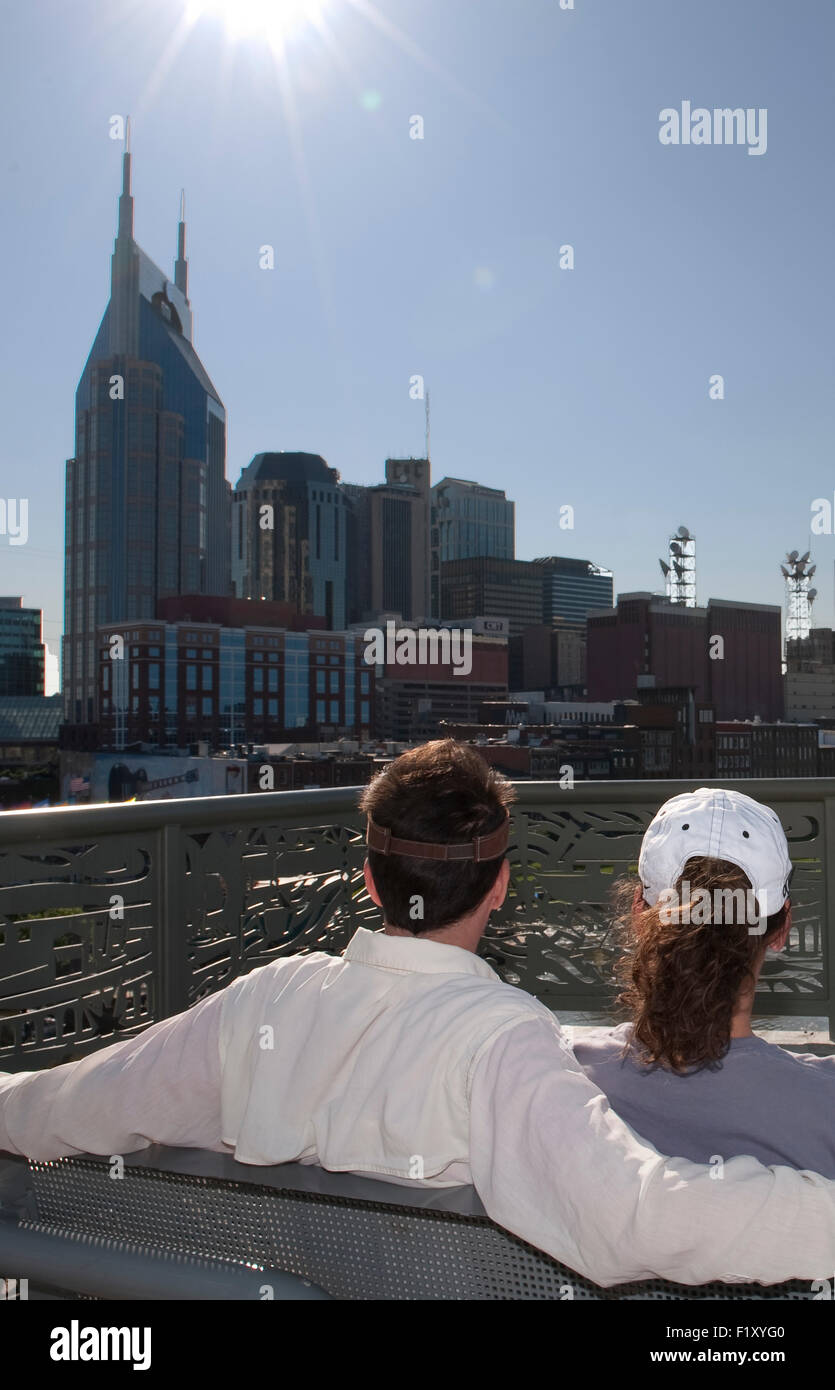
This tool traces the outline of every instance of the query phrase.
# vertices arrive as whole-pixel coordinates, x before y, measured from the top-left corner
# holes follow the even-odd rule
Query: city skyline
[[[284,107],[272,60],[255,37],[232,44],[210,15],[183,29],[175,61],[163,59],[183,16],[178,6],[117,7],[89,51],[77,48],[84,24],[46,3],[67,68],[44,53],[40,101],[27,97],[17,70],[7,69],[4,100],[26,113],[11,163],[6,305],[17,338],[4,344],[8,403],[2,495],[16,497],[29,479],[28,545],[0,548],[0,590],[44,611],[44,635],[54,662],[62,622],[63,460],[72,454],[69,414],[78,371],[102,311],[121,144],[108,138],[111,113],[133,113],[138,241],[166,264],[181,186],[187,187],[198,348],[229,411],[228,482],[262,450],[315,450],[348,482],[379,483],[385,456],[423,453],[423,402],[409,396],[409,382],[419,373],[432,393],[432,472],[504,489],[517,506],[517,556],[585,555],[615,571],[615,593],[662,588],[656,557],[681,522],[699,537],[699,603],[709,596],[784,603],[778,564],[787,548],[812,549],[821,583],[815,621],[831,624],[833,538],[809,536],[809,504],[832,491],[826,475],[835,430],[827,390],[833,363],[825,308],[828,189],[822,186],[825,83],[814,78],[834,18],[818,4],[793,17],[742,4],[715,44],[722,6],[707,4],[697,19],[648,7],[651,42],[616,4],[568,13],[544,2],[527,4],[510,21],[498,5],[459,5],[452,14],[429,2],[417,21],[405,3],[378,4],[379,25],[352,5],[333,0],[327,7],[346,65],[301,25],[286,55],[295,101]],[[658,112],[687,97],[698,103],[769,109],[768,150],[755,160],[743,149],[668,149],[658,141]],[[724,370],[726,399],[708,400],[708,377]],[[204,73],[226,73],[226,97],[212,98]],[[19,44],[32,46],[28,14],[13,16]],[[385,23],[414,33],[410,53],[385,31]],[[575,530],[559,530],[559,504],[575,506]],[[259,269],[259,248],[273,240],[276,269]],[[574,246],[575,270],[559,270],[559,249]],[[424,140],[409,139],[414,112],[425,118]]]

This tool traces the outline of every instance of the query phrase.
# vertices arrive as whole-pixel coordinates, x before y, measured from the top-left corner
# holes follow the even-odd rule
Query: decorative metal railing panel
[[[7,813],[0,818],[0,1070],[32,1069],[81,1056],[180,1010],[256,966],[297,951],[341,951],[358,925],[382,925],[362,881],[364,846],[355,788]],[[557,783],[519,783],[510,846],[512,881],[507,903],[491,924],[481,950],[507,981],[527,989],[556,1009],[600,1009],[611,999],[615,947],[608,897],[615,878],[636,865],[642,831],[662,801],[693,784],[675,782],[585,783],[563,791]],[[835,780],[730,783],[775,806],[786,828],[796,868],[792,889],[794,927],[788,949],[765,968],[757,1006],[760,1013],[829,1015],[832,1031],[835,958],[835,884],[826,871],[835,846]]]

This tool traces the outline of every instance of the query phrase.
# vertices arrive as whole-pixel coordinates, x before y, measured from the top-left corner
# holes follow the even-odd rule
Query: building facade
[[[614,601],[612,572],[589,561],[567,557],[552,556],[539,559],[535,562],[543,568],[543,620],[549,624],[555,619],[584,624],[589,611],[612,608]]]
[[[813,628],[805,639],[786,640],[785,704],[787,720],[795,722],[830,720],[835,716],[835,645],[832,628]]]
[[[232,542],[232,579],[235,596],[244,599],[264,599],[292,604],[302,613],[322,617],[329,628],[340,629],[346,625],[346,587],[349,504],[339,485],[339,475],[321,456],[307,453],[274,452],[258,454],[243,471],[233,493]]]
[[[781,611],[778,606],[710,600],[705,608],[689,608],[649,593],[620,594],[615,609],[590,614],[587,624],[587,687],[589,700],[626,699],[671,688],[692,688],[695,703],[712,705],[717,720],[759,718],[766,722],[784,718],[781,666]]]
[[[98,635],[100,721],[98,747],[120,749],[137,743],[165,750],[183,749],[204,740],[211,751],[251,743],[272,743],[301,738],[306,741],[346,736],[369,737],[373,727],[374,686],[372,669],[363,664],[361,644],[353,634],[323,630],[293,631],[268,625],[226,626],[216,622],[159,621],[101,628]]]
[[[795,778],[822,775],[818,765],[819,729],[811,724],[789,723],[765,723],[757,721],[719,721],[716,726],[716,777]]]
[[[504,491],[465,480],[446,477],[432,487],[432,500],[439,537],[439,562],[483,556],[513,560],[515,556],[515,503],[507,499]]]
[[[184,214],[182,206],[173,283],[134,241],[130,153],[126,149],[109,301],[76,391],[75,455],[66,464],[65,604],[62,676],[65,719],[74,725],[94,722],[98,666],[96,634],[102,623],[152,620],[159,597],[183,592],[230,593],[230,488],[225,476],[226,410],[192,344],[192,310],[188,296]]]
[[[376,688],[376,729],[379,737],[407,741],[438,737],[443,722],[462,723],[475,722],[482,702],[503,699],[507,694],[507,642],[501,638],[472,638],[472,670],[466,675],[455,675],[451,667],[433,663],[403,665],[387,664],[378,669]]]
[[[373,613],[398,613],[406,622],[419,621],[433,616],[432,589],[433,575],[437,574],[437,554],[432,548],[430,466],[427,459],[387,459],[385,463],[385,483],[370,489],[369,504],[369,549],[371,564],[371,609]]]
[[[40,609],[23,608],[21,597],[0,597],[0,697],[44,696],[45,652],[41,638],[42,628],[42,613]]]
[[[441,564],[441,603],[443,620],[463,623],[477,615],[488,615],[508,619],[510,636],[521,635],[525,628],[543,623],[542,569],[537,562],[495,558],[482,556],[446,561]]]
[[[438,614],[440,583],[438,528],[434,521],[430,466],[428,459],[390,458],[385,460],[385,482],[376,485],[342,484],[341,489],[347,504],[347,533],[346,608],[348,624],[377,621],[382,615],[397,616],[407,623],[434,619]]]

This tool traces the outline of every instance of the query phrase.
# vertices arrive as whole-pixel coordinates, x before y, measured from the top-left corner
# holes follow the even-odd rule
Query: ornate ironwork
[[[33,1069],[81,1056],[180,1010],[254,967],[297,951],[341,951],[358,925],[382,925],[361,878],[365,844],[354,789],[340,789],[6,813],[0,822],[0,1070]],[[616,957],[609,893],[614,880],[636,866],[641,836],[661,801],[690,785],[676,782],[588,783],[563,791],[557,783],[518,783],[510,845],[511,891],[486,936],[481,950],[508,982],[522,986],[556,1009],[601,1009],[610,999]],[[763,971],[758,1013],[828,1014],[832,1030],[835,916],[826,864],[835,845],[835,780],[744,782],[745,790],[774,806],[786,827],[796,868],[792,888],[794,927],[787,951]]]

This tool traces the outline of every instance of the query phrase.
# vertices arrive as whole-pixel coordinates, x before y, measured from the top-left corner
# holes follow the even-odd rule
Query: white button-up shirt
[[[662,1275],[683,1282],[830,1277],[835,1266],[835,1185],[814,1174],[764,1166],[745,1156],[727,1160],[721,1178],[687,1160],[663,1158],[619,1119],[576,1061],[555,1017],[541,1002],[501,981],[486,962],[456,945],[358,930],[343,956],[293,956],[255,970],[189,1010],[87,1058],[44,1072],[0,1075],[0,1149],[42,1160],[84,1152],[109,1155],[134,1151],[155,1142],[227,1151],[244,1163],[270,1164],[294,1160],[426,1186],[473,1182],[490,1217],[601,1285]]]

